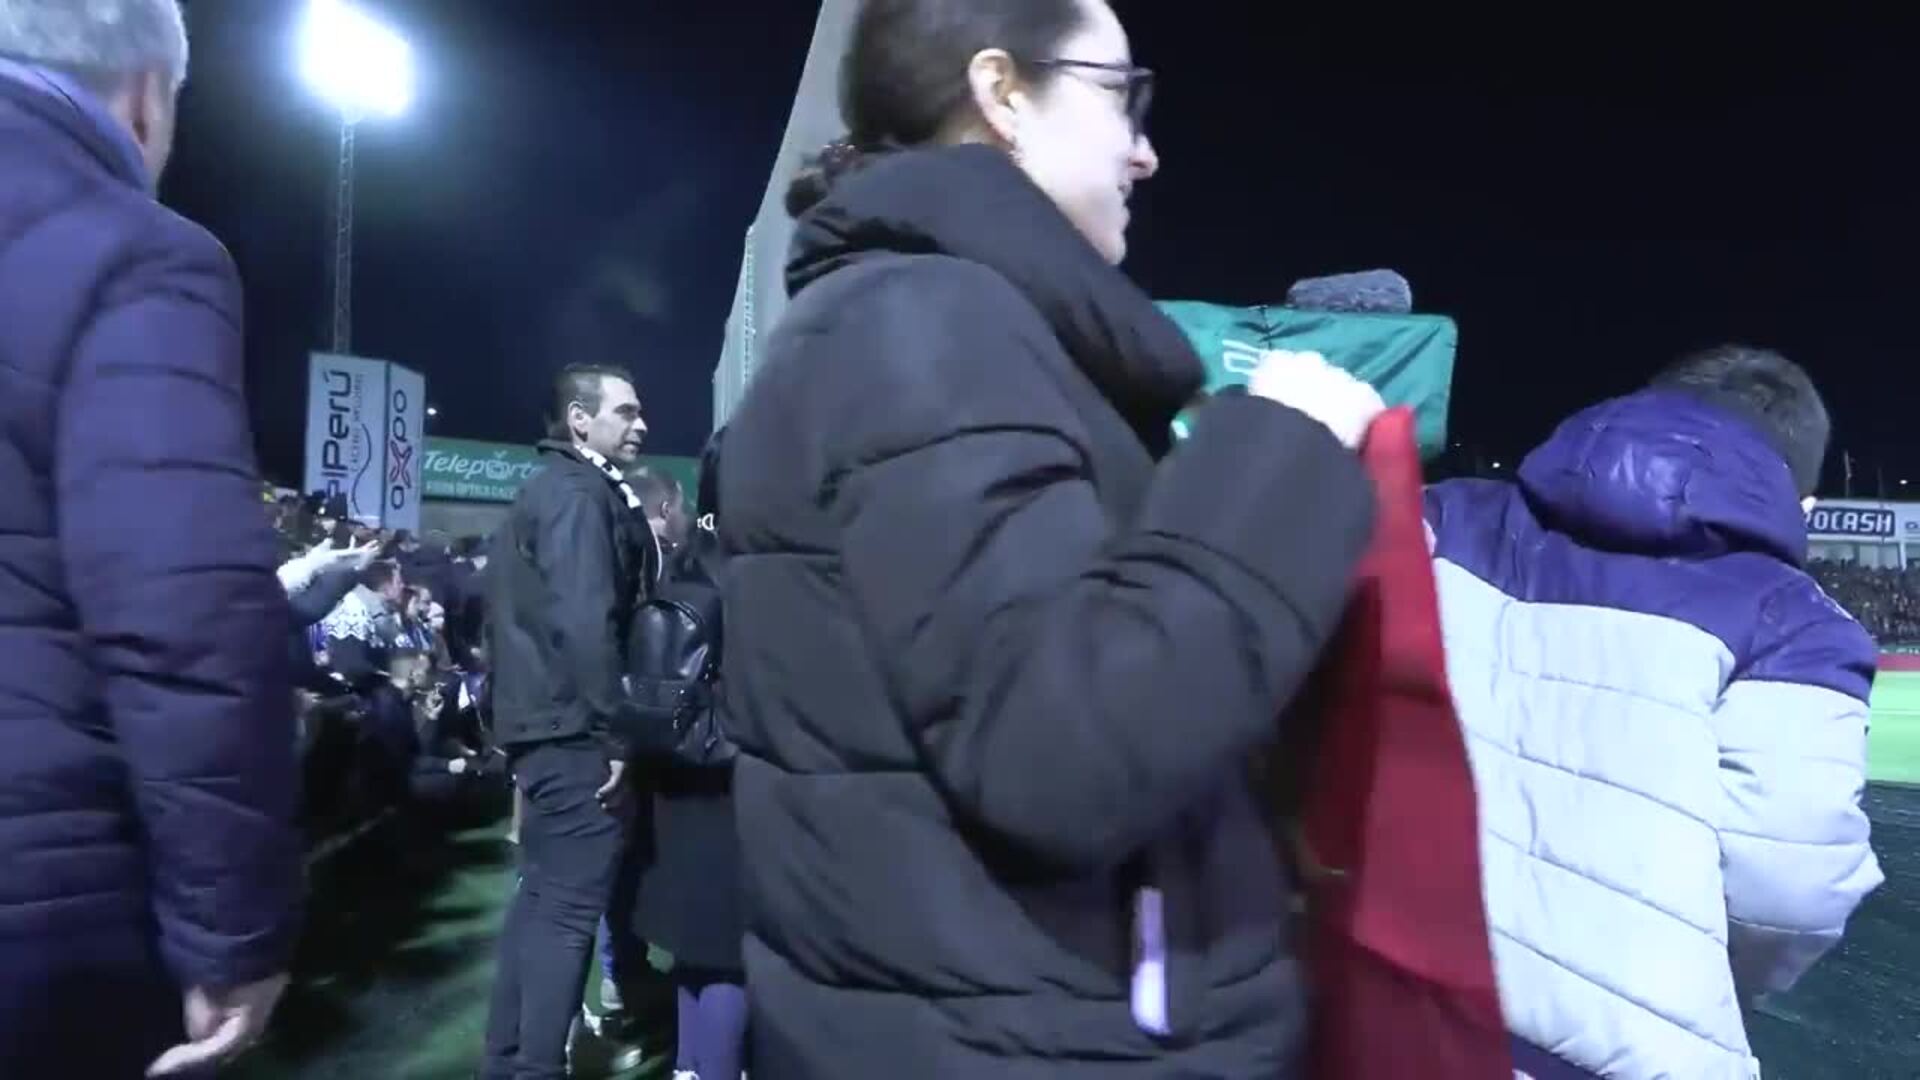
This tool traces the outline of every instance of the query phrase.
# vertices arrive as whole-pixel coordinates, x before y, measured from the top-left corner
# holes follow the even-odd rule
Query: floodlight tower
[[[414,97],[414,70],[411,48],[400,35],[348,0],[310,0],[301,27],[299,49],[300,73],[318,97],[334,109],[339,117],[335,227],[332,254],[332,308],[330,346],[334,353],[347,354],[351,350],[355,148],[357,124],[369,117],[394,118],[405,112]]]

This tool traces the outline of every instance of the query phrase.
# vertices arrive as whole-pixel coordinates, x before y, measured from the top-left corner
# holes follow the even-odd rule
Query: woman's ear
[[[1010,148],[1018,145],[1020,120],[1019,114],[1024,105],[1025,93],[1020,83],[1015,62],[1004,49],[984,49],[973,56],[968,66],[968,77],[974,103],[984,123],[985,133],[997,144]]]

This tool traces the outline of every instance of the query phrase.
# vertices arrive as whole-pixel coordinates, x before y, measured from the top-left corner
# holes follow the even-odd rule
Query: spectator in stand
[[[1428,498],[1450,681],[1469,740],[1480,801],[1486,897],[1502,996],[1520,1070],[1535,1076],[1741,1080],[1755,1075],[1740,1002],[1788,987],[1841,938],[1851,912],[1882,881],[1861,807],[1874,644],[1803,569],[1809,545],[1805,517],[1828,444],[1829,415],[1807,374],[1776,352],[1726,345],[1679,361],[1641,391],[1578,413],[1521,464],[1515,484],[1467,479],[1434,485]]]
[[[456,543],[453,561],[448,573],[448,591],[442,598],[446,610],[449,650],[456,663],[472,672],[484,670],[484,665],[475,655],[483,651],[485,616],[484,573],[487,562],[484,539],[477,537],[466,537]]]
[[[302,886],[301,841],[293,826],[298,777],[287,665],[288,601],[274,575],[282,552],[263,515],[242,379],[241,292],[233,264],[213,237],[157,204],[153,191],[168,156],[189,47],[176,0],[0,0],[0,492],[0,746],[0,1070],[11,1080],[74,1077],[109,1079],[205,1070],[259,1038],[285,982]]]
[[[344,494],[317,491],[306,497],[304,504],[314,533],[314,541],[331,538],[340,541],[351,540],[350,535],[343,535],[342,531],[350,532],[353,524],[347,520],[347,502]]]
[[[415,650],[398,649],[388,654],[386,678],[369,690],[361,737],[372,781],[387,801],[455,812],[481,791],[483,775],[498,776],[482,746],[464,738],[453,703],[446,700],[430,655]]]
[[[318,699],[337,696],[349,688],[320,663],[312,634],[356,586],[377,551],[373,545],[335,547],[330,540],[323,540],[312,549],[282,564],[277,575],[289,595],[294,625],[289,637],[290,679],[298,691],[296,712],[303,755],[313,733],[308,723]]]
[[[1866,567],[1851,563],[1816,561],[1811,569],[1829,593],[1865,627],[1882,646],[1892,648],[1920,645],[1920,568]]]
[[[452,559],[444,539],[436,537],[418,537],[406,530],[400,530],[395,535],[394,559],[399,563],[403,575],[410,584],[427,588],[438,598],[449,593],[452,570]]]
[[[398,643],[401,607],[406,595],[405,581],[396,563],[381,559],[370,564],[360,577],[359,585],[329,613],[321,625],[328,666],[355,689],[368,689],[385,676],[385,653]]]
[[[281,564],[276,573],[291,602],[296,626],[301,629],[323,621],[356,587],[377,553],[374,544],[338,546],[324,539],[307,551]]]

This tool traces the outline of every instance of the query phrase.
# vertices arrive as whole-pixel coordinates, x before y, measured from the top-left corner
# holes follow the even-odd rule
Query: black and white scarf
[[[642,502],[630,485],[621,469],[607,458],[596,451],[582,444],[576,444],[575,448],[582,458],[602,471],[616,485],[630,510],[639,510],[642,506]]]

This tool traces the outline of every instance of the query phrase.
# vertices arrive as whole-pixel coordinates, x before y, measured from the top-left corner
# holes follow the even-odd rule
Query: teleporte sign
[[[520,485],[539,468],[538,454],[529,446],[448,438],[430,437],[427,442],[423,475],[424,493],[427,498],[464,501],[512,502]]]
[[[512,502],[520,486],[544,464],[533,446],[430,436],[426,441],[422,476],[424,497],[433,500],[506,503]],[[642,456],[639,465],[664,471],[678,479],[690,504],[696,492],[697,460],[690,458],[656,455]]]

